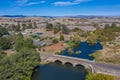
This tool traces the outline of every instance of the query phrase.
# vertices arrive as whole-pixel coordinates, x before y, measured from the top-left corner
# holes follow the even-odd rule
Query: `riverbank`
[[[86,77],[86,80],[117,80],[114,76],[105,74],[94,74],[89,72]]]
[[[95,59],[95,61],[103,62],[116,64],[120,64],[120,45],[116,44],[108,44],[104,46],[102,50],[99,50],[97,51],[93,54],[90,55],[93,56]]]

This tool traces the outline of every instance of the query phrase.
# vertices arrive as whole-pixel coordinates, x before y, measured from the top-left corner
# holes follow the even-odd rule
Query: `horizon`
[[[48,17],[46,16],[51,17],[70,17],[68,16],[72,17],[83,16],[87,17],[85,16],[92,17],[90,16],[103,17],[120,17],[120,15],[21,15],[23,14],[20,15],[16,14],[12,15],[9,14],[5,15],[0,15],[1,17],[8,16],[14,16],[12,17],[16,16],[20,16],[31,17]]]
[[[108,1],[102,0],[65,0],[67,1],[63,0],[8,0],[10,1],[6,0],[2,0],[0,4],[0,15],[18,15],[35,16],[74,16],[78,15],[93,16],[120,16],[120,10],[119,12],[120,6],[120,0],[112,0]]]

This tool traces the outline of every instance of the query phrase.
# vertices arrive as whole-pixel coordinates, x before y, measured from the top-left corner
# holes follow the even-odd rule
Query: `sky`
[[[120,16],[120,0],[0,0],[0,15],[19,15],[36,16],[67,16],[84,15],[92,15],[109,16]]]

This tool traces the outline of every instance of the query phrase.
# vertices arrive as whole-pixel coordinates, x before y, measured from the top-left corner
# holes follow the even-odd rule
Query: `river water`
[[[58,62],[53,62],[55,63],[50,63],[45,65],[41,65],[36,72],[34,72],[31,80],[85,80],[86,74],[87,74],[87,70],[85,69],[84,68],[84,67],[79,65],[75,67],[74,68],[71,64],[67,64],[63,65],[62,64]]]
[[[74,57],[86,59],[91,60],[95,59],[94,58],[88,55],[93,53],[97,50],[101,50],[103,48],[101,44],[99,43],[101,42],[96,42],[96,44],[95,45],[91,45],[90,47],[89,43],[85,42],[81,42],[80,45],[80,46],[73,48],[73,51],[74,53],[70,54],[72,53],[69,53],[68,49],[64,50],[61,55],[69,56]],[[75,53],[77,51],[82,51],[80,52],[82,53],[78,54]]]
[[[55,63],[51,63],[44,65],[40,65],[38,69],[34,72],[33,73],[31,80],[85,80],[86,74],[87,76],[87,71],[83,66],[79,65],[75,67],[71,66],[73,65],[69,63],[69,64],[62,65],[62,63],[58,62],[53,62]],[[89,54],[91,54],[97,50],[103,49],[102,48],[102,47],[98,41],[95,45],[91,46],[86,42],[81,42],[79,47],[73,48],[74,53],[75,52],[79,50],[82,52],[79,54],[74,54],[76,53],[70,54],[66,48],[65,52],[64,50],[61,55],[70,56],[80,58],[92,60],[95,58],[89,56]]]

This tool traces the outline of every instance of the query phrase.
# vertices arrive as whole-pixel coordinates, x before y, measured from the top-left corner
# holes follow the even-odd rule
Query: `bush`
[[[94,74],[90,73],[86,76],[86,80],[115,80],[115,78],[114,77],[110,75],[100,74]]]
[[[55,52],[56,55],[59,55],[61,53],[59,52]]]
[[[64,41],[64,36],[62,35],[60,35],[60,41]]]

